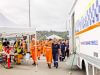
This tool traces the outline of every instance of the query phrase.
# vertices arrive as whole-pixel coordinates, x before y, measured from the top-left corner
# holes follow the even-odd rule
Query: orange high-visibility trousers
[[[37,61],[37,54],[35,48],[35,46],[33,50],[32,48],[31,51],[32,58],[35,64]]]
[[[37,64],[37,49],[38,45],[37,44],[39,43],[36,42],[35,44],[35,40],[32,40],[30,44],[30,50],[31,54],[34,64]]]
[[[23,56],[22,54],[18,54],[17,57],[17,63],[20,64],[21,62],[21,58],[22,60]]]
[[[36,56],[37,58],[36,53],[34,50],[32,53],[32,58],[35,63],[36,63]]]
[[[37,51],[37,55],[39,59],[41,55],[41,46],[38,46]]]
[[[30,50],[33,61],[35,64],[37,61],[37,57],[36,46],[33,46],[35,45],[31,43],[30,46]]]
[[[41,46],[41,54],[43,54],[43,46]]]
[[[43,46],[43,54],[45,57],[46,53],[46,46]]]
[[[39,49],[37,53],[39,53],[37,55],[39,59],[41,55],[41,51]]]
[[[50,47],[46,47],[46,56],[47,64],[51,64],[52,62],[52,48]]]

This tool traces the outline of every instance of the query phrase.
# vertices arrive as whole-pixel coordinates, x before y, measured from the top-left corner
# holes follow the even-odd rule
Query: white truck
[[[77,58],[77,66],[81,69],[85,69],[86,71],[86,75],[100,75],[100,0],[76,0],[74,4],[73,5],[72,9],[70,11],[67,22],[67,28],[69,32],[69,41],[70,47],[69,47],[71,51],[72,52],[76,52]]]

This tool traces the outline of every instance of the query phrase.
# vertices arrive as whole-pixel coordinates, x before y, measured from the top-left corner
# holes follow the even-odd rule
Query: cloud
[[[31,17],[32,27],[37,27],[38,30],[55,30],[59,31],[66,30],[66,22],[68,13],[74,1],[75,0],[31,0]],[[28,0],[0,0],[0,12],[4,14],[4,15],[8,17],[8,19],[19,25],[28,27]]]

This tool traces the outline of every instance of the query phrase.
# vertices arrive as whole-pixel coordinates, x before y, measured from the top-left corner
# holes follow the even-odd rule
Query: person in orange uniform
[[[41,53],[42,55],[43,53],[43,48],[42,41],[40,41],[41,51],[40,49]]]
[[[37,55],[36,51],[37,47],[35,44],[35,40],[33,38],[30,44],[30,52],[33,60],[33,64],[31,65],[36,65],[37,63]]]
[[[46,47],[45,49],[46,53],[46,57],[47,63],[49,68],[51,68],[52,58],[52,40],[51,39],[46,42]]]
[[[47,55],[46,54],[46,46],[47,40],[45,40],[45,42],[44,40],[42,44],[43,46],[43,56]]]
[[[42,41],[40,41],[40,45],[41,49],[40,50],[42,55],[43,53],[43,48]]]
[[[41,42],[39,40],[37,43],[37,55],[39,60],[40,60],[41,52]]]

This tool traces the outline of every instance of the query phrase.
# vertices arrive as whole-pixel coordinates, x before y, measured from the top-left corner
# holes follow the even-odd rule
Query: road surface
[[[57,69],[53,67],[53,63],[52,66],[52,68],[50,69],[48,69],[45,58],[44,58],[38,61],[38,63],[37,70],[35,66],[31,65],[32,63],[32,61],[27,61],[23,63],[25,64],[19,65],[15,65],[14,68],[10,69],[6,69],[0,66],[0,75],[71,75],[69,73],[71,72],[70,67],[72,67],[68,64],[65,63],[67,62],[59,62],[59,68]],[[72,75],[85,75],[85,72],[80,70],[75,66],[74,65],[74,70],[72,71]]]

